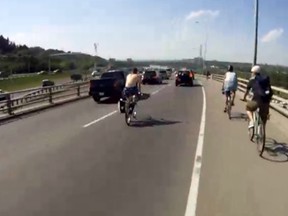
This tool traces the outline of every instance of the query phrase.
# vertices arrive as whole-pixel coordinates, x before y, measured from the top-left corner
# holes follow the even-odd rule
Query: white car
[[[101,75],[100,71],[93,71],[91,75],[92,75],[92,77],[100,76]]]

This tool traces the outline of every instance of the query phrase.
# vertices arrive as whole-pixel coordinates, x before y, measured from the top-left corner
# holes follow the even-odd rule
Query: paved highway
[[[0,214],[7,216],[65,215],[142,216],[182,216],[195,215],[193,209],[197,206],[196,215],[203,216],[217,215],[225,216],[238,215],[269,216],[273,213],[278,216],[287,215],[286,210],[288,189],[284,186],[288,179],[287,163],[276,163],[272,161],[284,161],[288,159],[282,154],[273,155],[265,153],[266,160],[257,156],[256,148],[247,138],[247,122],[239,118],[229,121],[223,110],[223,99],[220,93],[220,84],[211,80],[207,81],[203,80],[207,99],[204,99],[201,85],[190,87],[175,87],[171,81],[166,85],[144,86],[144,91],[152,94],[150,99],[139,102],[138,113],[138,121],[134,127],[126,127],[124,120],[124,116],[118,113],[116,105],[107,101],[98,105],[90,98],[39,113],[0,126]],[[287,134],[276,125],[277,116],[273,114],[268,126],[268,137],[280,143],[288,143]],[[238,100],[233,113],[237,115],[244,111],[244,104]],[[193,171],[196,149],[198,157],[195,166],[201,167],[201,173]],[[205,135],[200,130],[200,122],[205,128]],[[199,129],[204,138],[204,143],[199,138]],[[202,110],[206,107],[206,115],[202,115]],[[201,106],[205,100],[207,106]],[[203,145],[203,152],[198,148]]]

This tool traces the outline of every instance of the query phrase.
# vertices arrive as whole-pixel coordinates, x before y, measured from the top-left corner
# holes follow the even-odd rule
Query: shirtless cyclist
[[[135,67],[131,73],[127,75],[126,80],[125,87],[123,91],[124,92],[124,96],[127,97],[135,95],[138,95],[141,91],[141,77],[138,73],[138,69],[136,68]]]

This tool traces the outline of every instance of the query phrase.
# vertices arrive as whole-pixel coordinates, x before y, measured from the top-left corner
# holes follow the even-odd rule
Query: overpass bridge
[[[42,216],[87,215],[114,216],[232,216],[286,216],[288,203],[288,171],[288,133],[287,118],[272,110],[270,119],[267,126],[267,148],[262,158],[258,156],[255,144],[248,140],[247,123],[243,117],[246,104],[238,99],[242,96],[238,91],[231,121],[223,111],[224,99],[221,93],[221,84],[214,80],[208,80],[198,77],[195,87],[176,87],[171,79],[166,85],[144,86],[143,92],[152,93],[148,100],[139,102],[137,122],[134,127],[127,127],[124,121],[124,116],[119,114],[116,105],[108,100],[98,105],[91,99],[85,99],[72,103],[43,111],[38,114],[32,114],[20,119],[14,119],[0,126],[0,215],[15,216]]]

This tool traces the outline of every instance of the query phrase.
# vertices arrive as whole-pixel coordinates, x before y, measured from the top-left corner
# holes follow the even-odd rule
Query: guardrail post
[[[52,104],[53,102],[52,92],[52,88],[50,86],[49,91],[49,103]]]
[[[77,96],[80,96],[80,83],[77,87]]]
[[[13,115],[12,104],[11,95],[9,94],[7,94],[6,98],[7,96],[7,107],[8,113],[9,115]]]

